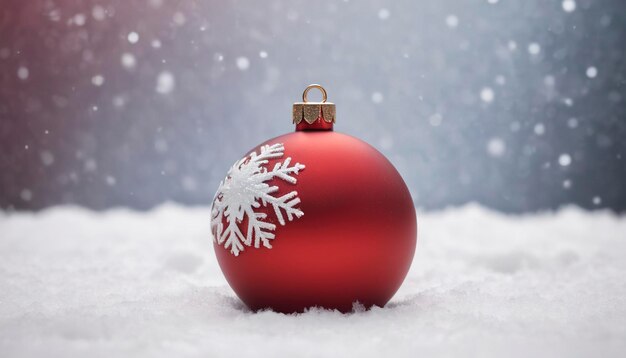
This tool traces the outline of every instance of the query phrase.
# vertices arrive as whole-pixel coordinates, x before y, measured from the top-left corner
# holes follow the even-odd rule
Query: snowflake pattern
[[[284,145],[280,143],[269,145],[263,145],[260,149],[260,153],[253,152],[233,165],[220,185],[214,199],[212,209],[211,227],[214,241],[228,249],[236,257],[247,246],[254,244],[254,248],[259,248],[262,243],[265,248],[272,248],[270,241],[274,239],[276,225],[267,221],[267,214],[254,211],[261,207],[272,206],[277,219],[281,226],[286,225],[285,214],[289,222],[304,215],[303,211],[296,207],[300,202],[295,190],[278,197],[271,195],[278,191],[278,186],[270,186],[267,182],[275,178],[280,179],[291,184],[296,184],[297,180],[294,175],[298,175],[306,166],[298,163],[290,167],[292,158],[288,157],[282,162],[277,162],[270,172],[266,167],[270,159],[281,158],[284,154]],[[245,216],[247,220],[247,230],[245,236],[239,227]]]

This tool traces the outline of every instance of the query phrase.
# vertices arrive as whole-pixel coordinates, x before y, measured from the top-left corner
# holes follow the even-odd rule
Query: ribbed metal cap
[[[304,121],[310,125],[314,125],[317,121],[322,121],[328,123],[322,127],[328,127],[332,128],[332,125],[335,121],[335,104],[327,101],[327,92],[320,84],[310,84],[304,91],[302,97],[302,102],[297,102],[293,104],[292,118],[294,124],[299,125]],[[314,88],[319,89],[322,94],[322,102],[309,102],[307,99],[308,92]]]

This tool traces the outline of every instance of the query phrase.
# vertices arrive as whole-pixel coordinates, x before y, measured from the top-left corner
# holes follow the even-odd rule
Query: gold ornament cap
[[[332,125],[335,121],[335,104],[327,101],[327,92],[320,84],[312,84],[307,86],[302,95],[302,102],[297,102],[293,104],[292,116],[294,125],[295,124],[303,129],[332,129]],[[311,89],[318,89],[322,95],[322,102],[309,102],[307,97],[308,93]]]

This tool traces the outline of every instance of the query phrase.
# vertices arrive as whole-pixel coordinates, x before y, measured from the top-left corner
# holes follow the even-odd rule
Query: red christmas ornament
[[[334,132],[335,105],[326,101],[326,92],[320,85],[310,85],[303,93],[303,102],[293,104],[293,117],[297,131],[264,142],[235,163],[218,189],[213,203],[211,225],[217,259],[228,282],[240,299],[253,310],[268,308],[284,313],[299,312],[314,306],[348,312],[356,301],[367,307],[385,305],[401,285],[410,267],[415,251],[417,232],[415,209],[406,184],[391,163],[379,152],[367,143],[350,136]],[[323,94],[323,102],[307,102],[307,93],[312,88],[318,88]]]

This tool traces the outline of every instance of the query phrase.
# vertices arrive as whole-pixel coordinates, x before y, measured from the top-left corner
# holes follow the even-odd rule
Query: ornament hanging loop
[[[302,99],[304,103],[308,103],[309,102],[307,97],[308,93],[311,89],[317,89],[321,92],[322,96],[322,100],[321,103],[326,103],[327,99],[327,93],[326,91],[321,85],[317,84],[309,84],[311,85],[307,86],[302,95]]]
[[[296,126],[296,131],[309,130],[332,130],[335,122],[335,104],[327,101],[327,92],[320,84],[310,84],[304,89],[302,96],[302,102],[297,102],[293,104],[292,116],[293,122]],[[316,89],[320,91],[322,95],[322,98],[321,102],[309,102],[307,95],[311,89]]]

